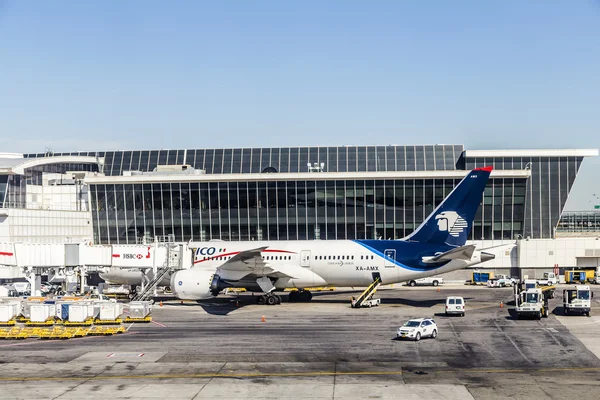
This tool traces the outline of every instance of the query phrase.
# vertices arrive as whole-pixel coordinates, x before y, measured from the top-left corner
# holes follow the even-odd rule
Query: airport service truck
[[[515,311],[517,319],[524,317],[534,317],[539,320],[543,317],[547,318],[549,314],[549,299],[553,298],[553,294],[555,289],[553,286],[548,286],[544,287],[539,287],[529,288],[520,292],[515,288],[515,302],[516,306]]]
[[[559,280],[555,273],[551,272],[544,272],[544,274],[543,278],[537,280],[537,284],[541,286],[550,286],[558,284]]]
[[[584,314],[590,317],[591,309],[591,299],[594,297],[589,285],[577,285],[573,288],[563,289],[563,310],[565,315],[574,314]]]

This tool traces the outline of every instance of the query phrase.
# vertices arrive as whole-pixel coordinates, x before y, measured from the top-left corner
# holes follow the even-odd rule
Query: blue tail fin
[[[493,167],[485,167],[472,170],[454,189],[414,232],[404,240],[415,242],[434,244],[446,244],[454,246],[463,246],[472,228],[474,218],[482,198],[483,193]]]

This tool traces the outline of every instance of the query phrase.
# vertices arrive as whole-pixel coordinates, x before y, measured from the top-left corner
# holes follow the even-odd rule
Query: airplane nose
[[[484,252],[480,252],[481,262],[485,262],[490,260],[495,259],[495,255],[493,254],[488,253]]]

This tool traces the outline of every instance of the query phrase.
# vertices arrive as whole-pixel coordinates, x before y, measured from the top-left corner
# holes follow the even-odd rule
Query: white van
[[[445,311],[446,316],[451,315],[456,315],[465,316],[465,303],[463,297],[455,296],[451,296],[446,298]]]

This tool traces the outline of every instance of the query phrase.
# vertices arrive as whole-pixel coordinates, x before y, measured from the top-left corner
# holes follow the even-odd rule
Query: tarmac
[[[25,340],[0,342],[0,398],[5,399],[157,398],[184,399],[222,398],[227,399],[502,399],[506,398],[525,399],[597,399],[600,388],[600,317],[563,316],[560,292],[551,302],[553,313],[543,320],[516,320],[511,317],[512,290],[450,285],[437,289],[429,287],[410,288],[398,285],[377,291],[383,305],[374,308],[350,309],[350,298],[361,292],[348,289],[315,293],[311,303],[284,303],[277,306],[256,305],[250,293],[222,297],[205,303],[170,301],[153,307],[153,322],[148,324],[127,324],[127,333],[108,337],[98,336],[60,341]],[[395,340],[396,329],[412,317],[433,317],[439,328],[438,338],[417,342]],[[463,317],[445,317],[443,303],[448,295],[463,295],[467,304],[467,315]],[[599,304],[594,298],[593,313]]]

